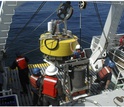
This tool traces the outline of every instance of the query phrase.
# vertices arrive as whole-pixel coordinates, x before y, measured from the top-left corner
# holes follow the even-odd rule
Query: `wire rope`
[[[108,45],[108,41],[105,34],[103,26],[99,12],[97,5],[96,1],[95,3],[94,1],[94,7],[97,14],[100,25],[103,32],[103,34],[106,40],[106,47]]]
[[[124,99],[124,96],[118,97],[117,95],[113,100],[113,101],[117,106],[121,107],[122,106],[116,102],[118,101],[119,102],[122,104],[124,102],[123,97]],[[117,101],[116,101],[116,100],[117,100]]]
[[[42,22],[30,33],[32,33],[39,27],[47,20],[57,11],[55,11]],[[30,52],[23,53],[26,54],[27,54],[36,50],[40,48],[38,46],[38,48],[28,51]],[[53,42],[56,40],[52,41]],[[50,43],[51,43],[51,42],[50,41]]]
[[[90,45],[92,43],[85,41],[87,40],[81,39],[81,41],[85,43]]]
[[[46,21],[53,15],[55,14],[56,10],[51,14],[42,22],[31,32],[30,31],[31,34],[36,30]],[[40,48],[38,46],[37,48],[24,53],[23,55],[24,55],[37,50]],[[54,41],[53,40],[53,42],[54,42]]]
[[[41,23],[31,32],[34,32],[36,30],[47,20],[54,14],[55,14],[56,10],[49,16]]]
[[[42,3],[36,11],[28,21],[20,31],[15,37],[12,41],[9,45],[10,46],[6,47],[5,51],[6,50],[11,46],[10,44],[12,44],[17,38],[24,30],[27,26],[32,20],[41,9],[44,5],[46,2],[42,2]]]
[[[26,54],[27,54],[36,50],[40,48],[38,46],[38,48],[28,51],[30,52],[23,53]],[[90,45],[90,42],[85,41],[87,40],[82,40],[81,38],[81,41]],[[42,24],[44,22],[43,20]],[[56,40],[52,41],[53,42]],[[50,41],[50,43],[51,43],[51,42]],[[47,45],[48,45],[48,44],[47,43]]]
[[[38,50],[40,47],[38,47],[36,48],[31,50],[27,52],[23,53],[23,55],[25,55],[31,52]],[[47,43],[47,45],[52,44],[54,42],[56,42],[56,40],[52,40],[54,41]],[[54,49],[58,46],[58,42],[59,42],[57,39],[57,45]],[[41,45],[44,46],[46,45]],[[51,48],[51,50],[52,50],[52,49]]]
[[[108,41],[106,37],[102,23],[101,19],[97,5],[96,1],[95,3],[94,1],[94,7],[97,14],[100,25],[103,32],[102,32],[105,39],[106,39],[106,43],[105,46],[109,46],[108,45]],[[97,51],[101,51],[99,52],[102,53],[101,48],[100,50],[100,46],[92,55],[96,54]],[[96,61],[94,63],[98,60],[97,58]],[[99,41],[99,43],[100,43],[100,42]],[[105,48],[106,48],[107,47],[105,47]]]
[[[22,32],[29,23],[35,16],[40,10],[46,2],[43,2],[39,7],[35,13],[33,15],[29,21],[28,21],[18,35],[15,37],[16,40],[17,36],[19,36],[20,33],[22,33]],[[38,29],[43,23],[47,20],[54,14],[55,14],[55,13],[57,9],[49,16],[41,23],[34,29],[31,33]],[[25,54],[29,53],[38,49],[40,48],[38,46],[38,48],[28,51],[30,52],[23,53]],[[80,40],[88,44],[90,44],[90,43],[84,40]],[[54,41],[53,40],[53,42],[54,42]]]

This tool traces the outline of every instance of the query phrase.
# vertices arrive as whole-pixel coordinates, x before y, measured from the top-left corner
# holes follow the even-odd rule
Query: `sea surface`
[[[38,13],[36,13],[34,12],[36,12],[39,7],[43,2],[44,1],[29,1],[27,2],[26,2],[15,9],[15,14],[12,19],[12,23],[10,27],[10,30],[9,35],[7,40],[6,49],[7,49],[6,52],[7,57],[5,61],[6,65],[6,66],[10,66],[15,58],[16,57],[15,54],[16,52],[20,52],[29,58],[31,64],[34,63],[39,63],[43,62],[43,59],[42,54],[40,51],[40,49],[39,38],[41,34],[47,31],[47,22],[51,20],[51,19],[56,20],[54,19],[59,19],[57,15],[56,14],[56,10],[60,4],[61,3],[65,2],[63,1],[46,1],[46,2]],[[68,30],[71,30],[73,34],[77,35],[80,38],[85,41],[87,42],[81,42],[82,48],[88,48],[90,47],[90,43],[92,39],[93,36],[97,35],[101,35],[102,31],[102,29],[100,25],[100,20],[101,20],[103,27],[110,7],[110,2],[102,2],[97,4],[93,4],[96,2],[87,2],[87,5],[85,9],[79,9],[79,2],[77,1],[72,1],[71,4],[73,8],[73,13],[72,17],[68,20],[67,21]],[[122,23],[118,26],[123,28],[124,24],[122,24],[124,20],[122,20]],[[118,29],[118,32],[123,32],[123,29]],[[80,21],[80,14],[81,16],[81,22]],[[54,13],[51,17],[51,15],[54,11]],[[34,17],[33,14],[35,13],[35,15]],[[31,19],[32,17],[33,15],[33,18],[34,19]],[[27,22],[29,24],[26,25]],[[81,24],[81,28],[80,26],[80,22]],[[98,13],[96,11],[97,9]],[[30,24],[29,22],[30,19]],[[99,18],[98,16],[99,14]]]

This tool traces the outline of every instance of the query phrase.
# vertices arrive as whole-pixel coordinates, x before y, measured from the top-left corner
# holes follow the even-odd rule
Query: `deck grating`
[[[31,90],[31,86],[29,85],[27,86],[29,91],[28,90],[28,95],[24,95],[20,94],[21,89],[22,90],[19,79],[18,73],[18,69],[16,69],[12,70],[7,67],[6,68],[8,81],[8,85],[6,86],[8,86],[8,90],[11,89],[12,89],[14,94],[17,94],[19,102],[19,105],[22,106],[31,106],[32,104],[32,99]],[[48,66],[50,64],[44,63],[40,64],[29,64],[30,73],[29,73],[31,76],[33,68],[39,67],[41,69],[41,73],[44,74],[45,70]],[[97,89],[98,85],[99,84],[92,84],[91,87],[91,91],[90,89],[91,95],[95,95],[99,93]],[[60,71],[57,76],[62,82],[63,84],[63,79],[64,73],[63,71]],[[91,71],[90,72],[91,76],[92,74],[93,83],[96,78],[96,73],[95,73]],[[69,88],[65,85],[67,89]]]

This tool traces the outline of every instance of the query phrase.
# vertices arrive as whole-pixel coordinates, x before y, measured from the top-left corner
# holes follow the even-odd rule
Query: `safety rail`
[[[10,90],[4,90],[0,91],[0,106],[19,106],[18,96],[15,94],[13,94],[12,89],[8,89]]]
[[[12,93],[12,89],[8,89],[10,90],[4,90],[0,91],[0,92],[3,96],[7,95],[11,95]]]
[[[7,67],[5,68],[7,72],[6,71],[7,75],[6,73],[8,79],[7,80],[7,88],[10,89],[10,88],[12,89],[12,93],[13,93],[17,94],[19,103],[19,106],[31,106],[32,104],[32,97],[31,88],[29,84],[28,87],[28,95],[24,95],[20,93],[21,89],[21,87],[18,74],[18,69],[11,70],[11,69]],[[28,66],[30,70],[30,75],[32,74],[33,68],[37,68],[37,67],[41,69],[41,74],[45,75],[43,74],[45,74],[45,70],[48,66],[50,64],[46,63],[43,63],[39,64],[29,64]],[[66,102],[70,101],[68,97],[68,91],[67,93],[68,89],[68,85],[65,83],[65,85],[63,84],[61,85],[65,86],[66,91],[65,89],[67,95],[66,100],[66,101],[61,100],[60,103],[60,104],[64,104]],[[64,81],[64,72],[65,71],[61,70],[60,71],[57,76],[61,81],[63,83]],[[98,93],[97,89],[98,85],[94,85],[94,83],[91,89],[91,93],[97,95],[95,94],[99,94]],[[93,78],[93,82],[96,78],[96,74],[94,72],[90,71],[90,76],[91,74]],[[69,81],[65,81],[66,82],[67,82]],[[87,81],[87,78],[86,79]]]
[[[112,59],[115,63],[117,67],[114,72],[115,72],[112,78],[112,83],[115,85],[114,88],[115,89],[119,87],[123,87],[124,85],[124,81],[123,83],[124,79],[124,58],[122,58],[124,55],[124,52],[121,51],[119,51],[123,53],[123,55],[118,56],[120,55],[118,55],[120,53],[117,52],[117,55],[115,53],[117,49],[118,51],[119,45],[119,40],[124,34],[116,34],[114,38],[110,39],[109,45],[109,49],[108,50],[107,48],[108,52],[112,58]],[[99,42],[100,38],[100,36],[93,36],[93,38],[91,42],[91,47],[90,47],[92,51],[93,52],[97,46]],[[111,51],[111,48],[114,47],[113,50],[114,52]]]
[[[124,85],[124,60],[121,55],[124,55],[124,52],[120,50],[117,48],[115,49],[113,49],[109,52],[113,61],[114,61],[117,67],[116,71],[117,69],[119,72],[118,71],[116,79],[115,84],[115,89],[121,87],[123,87]],[[119,55],[120,55],[120,56],[119,57]]]
[[[6,73],[8,79],[7,80],[7,85],[8,87],[6,88],[10,89],[10,88],[12,89],[12,93],[15,94],[17,94],[19,103],[19,106],[31,106],[32,104],[32,99],[31,86],[29,85],[27,86],[28,90],[28,95],[24,95],[19,92],[22,90],[20,83],[18,74],[18,70],[17,68],[13,70],[11,70],[11,69],[7,67],[5,68],[7,72],[6,71],[7,75]],[[64,85],[63,82],[64,84],[64,71],[62,70],[61,69],[57,76],[61,81],[63,86],[64,88],[65,86],[65,91],[67,95],[66,99],[65,101],[61,100],[60,103],[61,105],[68,102],[69,101],[70,101],[69,97],[68,96],[68,90],[69,88],[67,84],[68,84],[66,80]],[[50,64],[46,63],[42,63],[40,64],[29,64],[28,66],[30,71],[29,75],[30,74],[31,76],[33,68],[37,68],[37,67],[41,69],[41,74],[45,75],[43,74],[45,74],[45,70],[48,66]],[[91,84],[90,87],[91,85],[90,90],[90,94],[93,95],[99,94],[97,88],[100,85],[96,84]],[[91,78],[92,82],[93,80],[93,83],[96,78],[96,73],[90,70],[90,73],[88,74],[92,75]],[[88,83],[87,79],[86,77],[86,80]],[[76,98],[75,96],[74,98]]]
[[[124,34],[116,34],[114,38],[112,39],[111,40],[109,44],[110,45],[113,45],[114,43],[114,46],[119,46],[119,40],[123,35],[124,37]],[[93,52],[94,50],[97,46],[99,42],[100,38],[100,36],[93,36],[91,43],[91,46],[90,47]],[[108,47],[112,48],[110,46]],[[109,50],[109,49],[108,48],[108,50]]]
[[[23,3],[23,1],[1,1],[0,12],[0,60],[1,60],[3,56],[3,52],[5,52],[2,50],[5,50],[6,41],[8,37],[8,33],[10,29],[10,25],[12,22],[12,17],[15,13],[14,9]]]
[[[94,51],[98,44],[100,39],[100,36],[93,36],[90,47],[92,50],[93,51]]]
[[[119,50],[120,49],[115,49],[113,54],[111,51],[109,53],[114,56],[112,56],[113,61],[115,61],[116,65],[117,65],[121,68],[124,69],[123,63],[124,65],[124,60],[120,55],[119,57],[116,53],[117,50],[123,54],[124,56],[124,52]],[[118,54],[119,54],[119,53],[118,52]]]

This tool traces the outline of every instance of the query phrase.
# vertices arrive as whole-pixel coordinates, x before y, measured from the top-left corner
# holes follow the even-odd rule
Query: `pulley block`
[[[71,5],[69,4],[72,2],[68,2],[64,3],[60,4],[60,5],[57,10],[57,16],[62,20],[66,20],[70,19],[73,13],[73,9]]]

